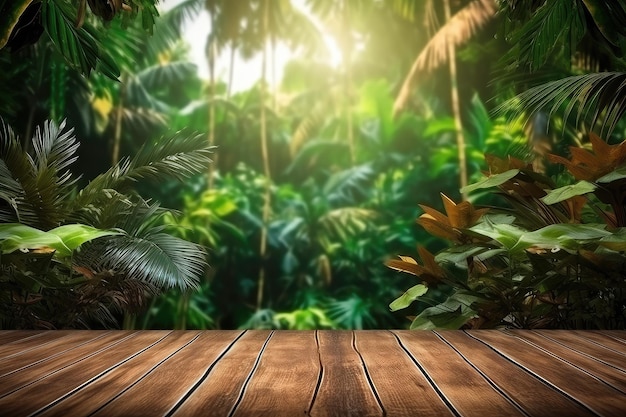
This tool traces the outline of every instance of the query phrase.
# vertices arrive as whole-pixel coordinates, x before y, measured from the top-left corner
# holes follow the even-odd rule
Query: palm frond
[[[205,7],[205,0],[184,0],[175,7],[169,10],[160,17],[155,25],[156,29],[149,43],[149,48],[155,52],[166,50],[180,39],[182,32],[186,25],[198,16]]]
[[[430,40],[417,57],[405,79],[394,104],[394,114],[398,113],[405,105],[418,74],[423,71],[431,71],[449,60],[447,44],[452,42],[456,48],[468,41],[478,30],[495,17],[498,7],[495,0],[474,0],[454,15]]]
[[[71,173],[67,168],[76,159],[75,155],[78,145],[71,129],[63,133],[64,123],[57,127],[52,121],[46,122],[42,128],[37,127],[33,140],[34,156],[27,154],[23,149],[20,142],[9,127],[0,120],[0,159],[2,163],[0,170],[3,179],[0,191],[4,200],[10,203],[12,210],[0,210],[0,216],[45,230],[61,225],[67,213],[65,205],[66,198],[71,192],[76,179],[72,178]]]
[[[365,187],[366,182],[371,180],[374,175],[374,171],[370,164],[363,164],[335,173],[327,180],[323,188],[322,192],[330,202],[336,204],[343,201],[349,203],[354,202],[357,194],[366,194]]]
[[[164,64],[154,65],[147,68],[136,74],[136,77],[144,87],[149,91],[154,91],[160,89],[163,85],[179,84],[191,77],[195,74],[197,69],[196,65],[190,62],[177,61]]]
[[[211,160],[210,156],[215,148],[214,146],[209,146],[204,135],[194,134],[187,134],[183,132],[179,132],[171,136],[162,138],[154,144],[142,147],[129,166],[127,177],[133,180],[144,178],[161,179],[165,177],[170,177],[182,181],[189,177],[206,171]]]
[[[589,122],[591,130],[598,124],[600,130],[599,135],[605,138],[609,137],[626,110],[626,73],[620,72],[605,72],[573,76],[545,83],[532,88],[507,101],[497,109],[495,113],[502,113],[514,108],[513,114],[518,117],[522,112],[531,115],[539,111],[549,111],[550,115],[564,106],[564,119],[568,119],[572,112],[576,112],[576,123],[582,120]]]
[[[201,246],[173,236],[163,232],[170,226],[156,224],[158,220],[167,212],[157,204],[135,203],[119,198],[108,202],[109,206],[102,207],[98,212],[98,225],[106,224],[106,226],[123,232],[123,234],[107,237],[87,243],[75,257],[77,264],[86,266],[96,272],[113,271],[114,275],[122,275],[127,278],[139,280],[160,287],[164,286],[168,287],[177,286],[184,290],[197,286],[206,265],[206,253]]]
[[[201,247],[193,243],[175,237],[165,233],[148,234],[144,238],[133,237],[117,238],[111,239],[111,244],[103,254],[109,264],[110,268],[123,272],[127,277],[152,283],[158,286],[172,287],[177,286],[183,290],[196,287],[203,272],[206,264],[205,256],[198,256],[204,253]]]
[[[137,181],[143,179],[163,180],[170,178],[181,180],[206,171],[208,165],[211,161],[210,157],[215,147],[207,145],[205,137],[201,135],[179,132],[173,135],[161,138],[155,145],[144,145],[134,159],[124,158],[116,165],[94,179],[82,190],[74,201],[74,207],[84,207],[103,197],[103,193],[107,192],[112,189],[122,192]]]
[[[582,38],[586,30],[586,25],[583,7],[573,7],[571,0],[553,0],[547,2],[537,10],[528,23],[522,26],[518,32],[513,36],[512,42],[520,46],[516,54],[521,64],[530,66],[531,71],[538,69],[545,63],[553,50],[559,46],[566,47],[565,57],[570,57],[573,51]]]

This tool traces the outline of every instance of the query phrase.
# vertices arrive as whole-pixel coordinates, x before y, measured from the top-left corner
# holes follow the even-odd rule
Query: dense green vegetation
[[[0,327],[5,328],[116,326],[143,328],[444,328],[510,326],[529,327],[624,328],[626,319],[626,214],[624,210],[626,77],[626,2],[594,0],[316,0],[184,1],[159,17],[155,0],[0,0]],[[203,9],[210,15],[211,29],[206,43],[209,79],[199,79],[180,31]],[[233,74],[217,79],[216,59],[230,59],[230,68],[241,64],[237,57],[261,57],[256,84],[247,91],[233,91]],[[278,44],[286,44],[296,52],[278,81],[273,67]],[[325,41],[334,40],[340,60],[331,64]]]

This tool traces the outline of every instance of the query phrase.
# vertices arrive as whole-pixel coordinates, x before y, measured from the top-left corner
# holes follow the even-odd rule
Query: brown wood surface
[[[263,416],[586,416],[626,416],[626,332],[482,330],[472,331],[251,331],[0,331],[0,416]]]

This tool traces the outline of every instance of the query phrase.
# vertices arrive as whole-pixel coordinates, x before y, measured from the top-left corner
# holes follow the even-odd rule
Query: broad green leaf
[[[98,229],[90,226],[79,224],[70,224],[68,225],[64,225],[51,230],[47,233],[58,236],[66,247],[71,251],[76,249],[84,243],[101,237],[122,234],[117,232]]]
[[[447,262],[450,262],[458,265],[464,268],[467,267],[467,258],[475,256],[486,249],[480,246],[470,245],[463,245],[461,246],[455,246],[447,249],[437,254],[435,257],[436,262],[440,264]]]
[[[490,221],[486,221],[474,226],[469,230],[485,236],[489,237],[502,244],[506,248],[510,250],[515,247],[522,235],[524,235],[527,231],[511,224],[495,224]]]
[[[458,329],[466,323],[466,322],[477,314],[470,306],[481,298],[464,292],[459,291],[437,306],[430,307],[422,311],[412,322],[410,329],[415,330]]]
[[[422,284],[419,284],[412,287],[406,291],[389,305],[390,311],[396,311],[408,307],[410,304],[428,291],[428,287]]]
[[[465,193],[468,193],[478,189],[482,189],[495,187],[500,185],[513,178],[520,172],[518,169],[512,169],[499,174],[491,175],[476,183],[468,185],[462,188],[461,191]]]
[[[0,246],[3,253],[9,253],[19,250],[29,250],[46,248],[47,247],[55,250],[55,256],[60,257],[65,257],[71,255],[72,251],[79,247],[82,243],[101,237],[119,234],[120,233],[97,229],[89,226],[77,224],[61,226],[47,232],[21,224],[15,223],[0,224]]]
[[[3,254],[10,253],[20,250],[23,251],[31,249],[39,249],[47,247],[51,248],[61,253],[71,253],[71,250],[65,245],[60,237],[54,234],[42,231],[41,230],[17,223],[8,223],[4,224],[0,224],[0,247]]]
[[[608,183],[626,178],[626,166],[621,166],[615,170],[603,176],[596,180],[596,182],[601,183]]]
[[[564,201],[575,196],[585,195],[594,191],[597,187],[597,186],[589,182],[583,180],[575,184],[569,185],[552,190],[549,191],[546,196],[542,197],[541,199],[544,203],[549,205]]]
[[[444,118],[438,118],[430,122],[426,128],[423,134],[424,137],[431,137],[443,133],[450,132],[454,132],[456,128],[454,119],[451,117],[446,117]]]
[[[584,242],[598,240],[612,235],[610,231],[605,230],[606,225],[600,224],[553,224],[535,231],[524,233],[520,238],[518,242],[512,250],[513,251],[525,250],[531,247],[536,248],[544,248],[553,250],[564,249],[570,251],[578,250]]]

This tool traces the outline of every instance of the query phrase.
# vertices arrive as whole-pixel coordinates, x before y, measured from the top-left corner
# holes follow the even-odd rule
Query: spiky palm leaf
[[[203,273],[206,263],[204,250],[198,245],[164,233],[165,227],[155,224],[165,212],[156,204],[137,204],[133,206],[122,200],[118,200],[108,207],[104,207],[100,210],[98,220],[107,222],[109,226],[125,232],[122,234],[104,238],[85,244],[75,260],[96,273],[108,272],[114,275],[119,275],[131,279],[149,283],[157,288],[179,286],[182,290],[197,287],[199,277]],[[121,211],[116,210],[124,205],[128,206]]]
[[[156,145],[144,145],[133,160],[126,158],[90,182],[80,193],[74,201],[74,208],[79,209],[93,203],[106,196],[107,190],[114,189],[122,193],[140,179],[165,180],[170,178],[181,180],[205,171],[211,161],[210,156],[214,148],[207,146],[205,138],[201,135],[178,132],[176,134],[159,139]]]
[[[456,48],[469,40],[481,28],[488,22],[495,17],[498,7],[495,0],[474,0],[458,12],[440,28],[418,55],[405,79],[394,104],[394,114],[398,113],[405,105],[410,95],[412,87],[418,74],[422,71],[431,71],[449,60],[447,44],[452,42]]]
[[[2,178],[0,189],[0,197],[7,202],[9,207],[0,205],[0,218],[4,221],[16,221],[46,230],[61,225],[67,213],[67,197],[72,193],[75,180],[68,169],[69,165],[76,160],[76,152],[78,145],[71,129],[64,132],[65,122],[57,126],[49,120],[41,129],[37,127],[33,140],[33,155],[27,154],[10,127],[0,118],[0,174]]]
[[[518,115],[523,112],[530,115],[548,109],[551,114],[564,106],[564,118],[567,119],[575,111],[577,124],[581,119],[589,123],[590,130],[598,124],[601,137],[608,138],[626,111],[626,72],[604,72],[573,76],[545,83],[530,89],[509,100],[497,109],[497,112],[504,112],[511,109]]]

